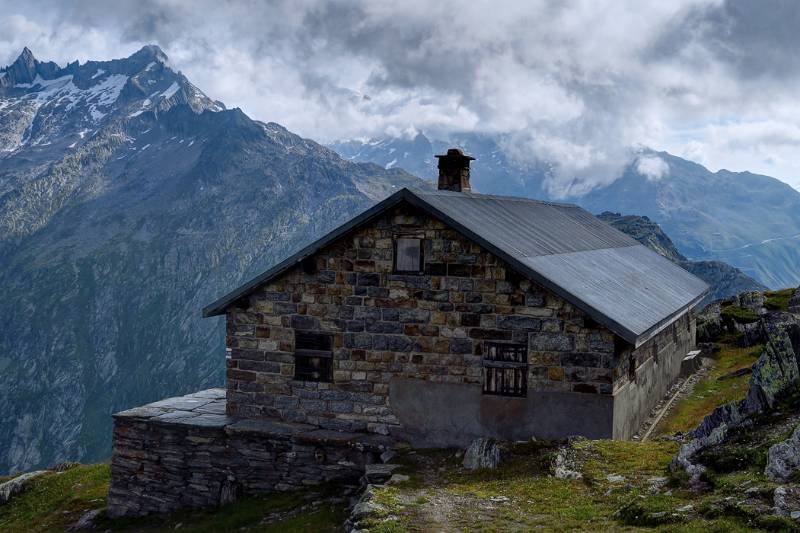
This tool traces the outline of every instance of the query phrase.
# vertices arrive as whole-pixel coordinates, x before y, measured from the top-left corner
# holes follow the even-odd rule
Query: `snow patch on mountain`
[[[163,95],[165,99],[167,99],[173,96],[180,88],[180,86],[176,83],[178,82],[174,82],[161,94]]]

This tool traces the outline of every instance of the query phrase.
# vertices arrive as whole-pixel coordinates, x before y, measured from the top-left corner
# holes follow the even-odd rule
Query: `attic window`
[[[525,397],[527,393],[527,375],[528,371],[527,354],[527,346],[523,344],[487,342],[485,355],[483,361],[483,394],[518,397]]]
[[[424,270],[423,261],[422,244],[423,240],[420,238],[402,236],[404,237],[396,237],[394,241],[394,271],[400,273],[420,273]]]
[[[295,331],[295,379],[299,381],[332,382],[332,362],[333,358],[332,345],[332,335],[323,333],[316,333]]]

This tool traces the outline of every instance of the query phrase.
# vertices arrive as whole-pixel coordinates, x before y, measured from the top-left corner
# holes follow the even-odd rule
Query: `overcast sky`
[[[517,158],[544,158],[556,163],[566,182],[576,173],[596,181],[612,181],[637,145],[665,150],[715,169],[746,170],[772,175],[800,188],[800,2],[789,0],[550,1],[530,0],[514,2],[471,0],[459,3],[441,0],[236,2],[212,1],[140,0],[130,2],[37,0],[0,0],[0,64],[10,64],[26,45],[42,60],[66,61],[126,57],[148,42],[160,45],[174,65],[209,96],[242,109],[255,119],[279,122],[295,132],[320,141],[423,131],[442,138],[452,131],[498,132],[508,136]],[[660,173],[658,161],[645,161],[642,171]]]

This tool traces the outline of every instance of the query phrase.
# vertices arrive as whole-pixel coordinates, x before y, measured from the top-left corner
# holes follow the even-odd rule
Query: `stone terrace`
[[[266,419],[240,419],[226,415],[225,389],[210,389],[185,396],[167,399],[118,413],[114,417],[114,446],[111,465],[112,480],[108,501],[109,516],[133,516],[171,511],[183,507],[195,507],[224,504],[244,495],[296,489],[332,480],[357,480],[368,463],[379,462],[379,455],[392,447],[392,440],[386,437],[326,430],[305,424],[289,423]]]

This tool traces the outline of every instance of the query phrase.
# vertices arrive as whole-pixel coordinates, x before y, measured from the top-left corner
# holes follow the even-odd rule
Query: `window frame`
[[[392,266],[393,274],[408,275],[420,275],[424,274],[425,257],[424,256],[424,237],[417,234],[398,234],[393,236],[393,251]],[[397,265],[398,257],[398,241],[402,239],[415,240],[419,241],[419,261],[418,270],[399,270]]]
[[[295,330],[294,369],[293,379],[297,381],[310,382],[318,382],[333,383],[333,334],[324,332],[312,332]],[[329,348],[327,350],[312,348],[298,348],[299,340],[304,335],[311,336],[315,336],[321,339],[325,339]],[[319,365],[320,371],[320,375],[316,378],[312,375],[315,371],[308,362],[304,365],[300,365],[300,361],[310,361],[312,359],[318,359],[321,363],[325,363]],[[298,373],[298,369],[302,367],[307,371]]]
[[[484,344],[484,354],[482,360],[482,395],[499,396],[513,398],[526,398],[528,389],[528,374],[529,368],[527,343],[487,341]],[[514,354],[515,361],[511,361],[499,354],[490,355],[492,349],[496,351],[502,348],[512,348],[520,353]],[[512,371],[513,381],[520,382],[519,386],[504,387],[508,369]],[[494,389],[489,388],[490,376],[494,376],[492,380],[495,384]],[[500,375],[500,387],[496,386]]]

